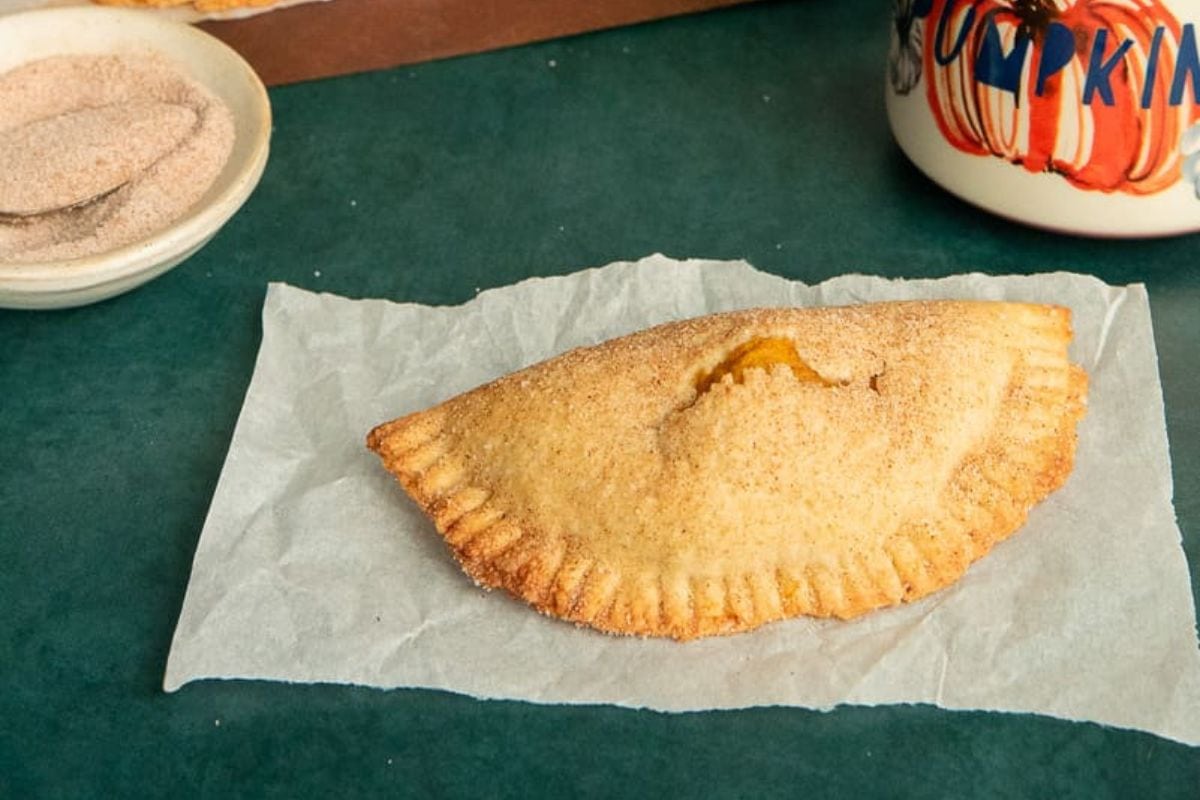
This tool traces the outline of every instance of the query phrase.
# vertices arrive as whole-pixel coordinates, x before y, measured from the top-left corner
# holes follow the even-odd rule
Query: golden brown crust
[[[134,7],[157,8],[172,8],[185,5],[192,5],[196,11],[208,13],[244,8],[259,8],[273,5],[280,0],[93,0],[97,4],[104,5]]]
[[[953,582],[977,559],[1022,525],[1030,508],[1063,483],[1073,467],[1077,421],[1084,415],[1087,375],[1066,359],[1071,334],[1069,312],[1059,307],[987,302],[906,302],[822,309],[757,309],[671,323],[593,347],[577,349],[371,431],[367,443],[437,526],[466,572],[483,586],[503,588],[546,613],[613,633],[689,638],[748,630],[773,620],[802,615],[847,617],[924,596]],[[758,340],[790,343],[803,365],[779,363],[724,370],[722,361]]]

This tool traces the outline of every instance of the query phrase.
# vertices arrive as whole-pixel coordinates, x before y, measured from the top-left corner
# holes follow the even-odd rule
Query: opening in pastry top
[[[777,364],[783,364],[789,367],[796,379],[803,382],[832,385],[800,358],[793,343],[788,339],[777,337],[758,337],[749,340],[736,347],[708,373],[701,372],[696,378],[696,391],[702,394],[730,374],[734,383],[743,383],[745,371],[749,369],[768,369]]]

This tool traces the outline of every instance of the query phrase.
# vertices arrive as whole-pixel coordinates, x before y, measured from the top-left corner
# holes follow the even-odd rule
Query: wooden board
[[[254,67],[269,86],[371,70],[477,52],[737,4],[748,0],[499,0],[332,0],[296,6],[241,20],[202,23],[202,27],[239,51]]]

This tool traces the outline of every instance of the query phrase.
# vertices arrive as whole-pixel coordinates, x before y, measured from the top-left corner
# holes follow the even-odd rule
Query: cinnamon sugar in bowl
[[[0,187],[0,212],[20,211],[29,217],[0,213],[0,308],[55,308],[88,304],[128,291],[178,265],[206,244],[246,201],[260,179],[268,157],[271,117],[266,91],[256,74],[232,49],[202,31],[143,11],[81,7],[34,11],[0,18],[0,156],[9,162],[0,166],[12,180]],[[30,215],[32,208],[64,209]],[[21,208],[3,208],[20,200]]]

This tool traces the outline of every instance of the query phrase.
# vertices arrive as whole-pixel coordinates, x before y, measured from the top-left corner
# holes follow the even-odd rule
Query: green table
[[[881,101],[888,14],[884,3],[856,1],[756,5],[461,59],[274,90],[274,149],[264,180],[250,202],[208,247],[179,268],[135,292],[95,306],[59,312],[0,313],[0,796],[334,796],[372,792],[448,796],[765,796],[1200,797],[1200,752],[1147,735],[1024,715],[948,712],[929,707],[844,708],[828,713],[786,708],[670,715],[601,707],[554,707],[473,700],[440,692],[205,681],[168,697],[158,689],[192,557],[254,363],[265,284],[273,280],[346,295],[439,304],[463,302],[483,288],[649,254],[747,259],[760,268],[809,282],[852,270],[898,276],[936,276],[973,269],[997,273],[1061,269],[1092,272],[1108,282],[1147,282],[1155,317],[1180,522],[1193,576],[1200,576],[1200,373],[1200,237],[1104,243],[1026,229],[976,211],[941,191],[909,165],[890,140]]]

